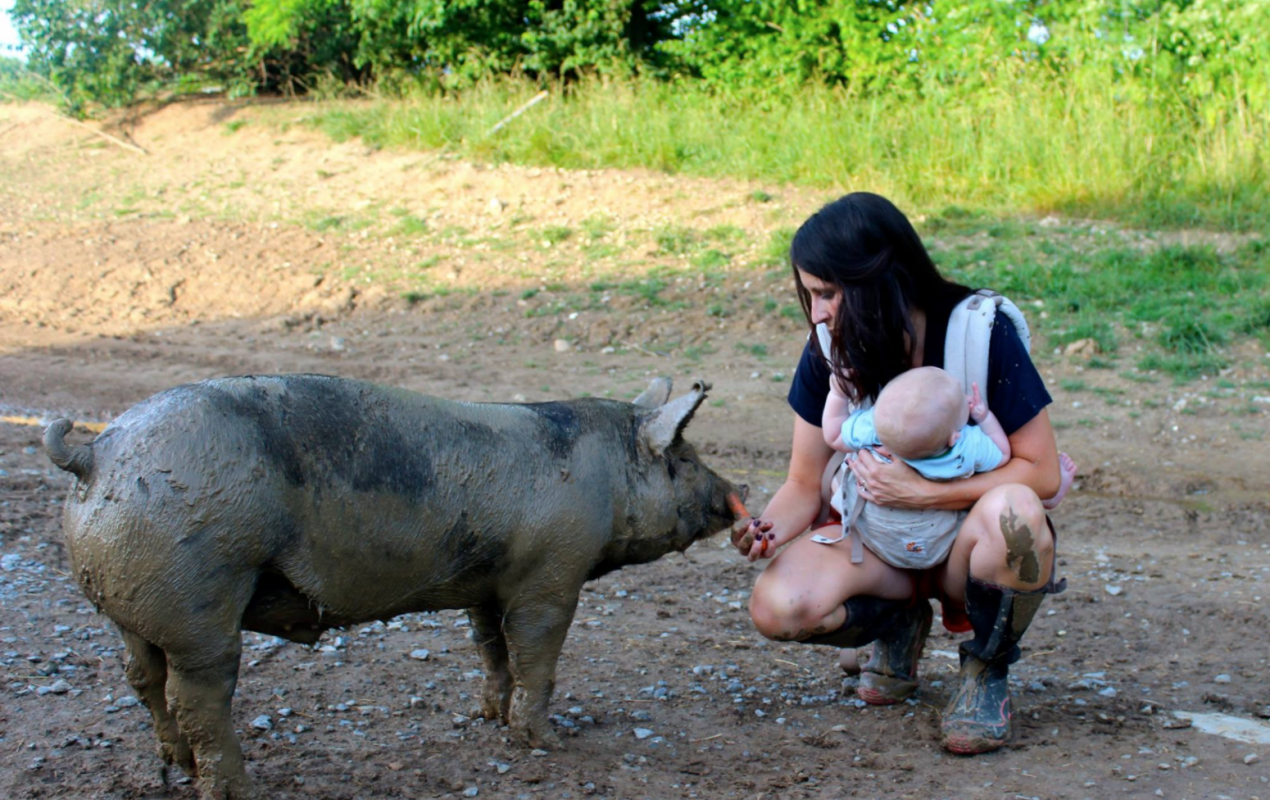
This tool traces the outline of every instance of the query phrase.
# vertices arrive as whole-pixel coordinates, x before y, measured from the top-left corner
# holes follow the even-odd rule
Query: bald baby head
[[[946,371],[933,367],[921,367],[904,372],[888,383],[879,395],[874,408],[874,423],[879,441],[890,451],[901,458],[915,460],[934,456],[949,448],[955,441],[955,436],[965,425],[969,416],[967,400],[959,381]]]

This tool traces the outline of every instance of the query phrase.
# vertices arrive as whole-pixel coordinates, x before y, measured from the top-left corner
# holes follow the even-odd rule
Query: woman
[[[961,646],[961,677],[942,719],[942,743],[954,753],[976,753],[999,748],[1009,736],[1008,665],[1018,658],[1018,643],[1046,593],[1057,590],[1053,582],[1054,539],[1039,498],[1055,494],[1061,477],[1053,430],[1045,407],[1052,401],[1012,324],[994,324],[989,351],[989,405],[1007,432],[1013,456],[997,469],[955,482],[929,482],[897,458],[886,462],[863,452],[852,466],[863,499],[884,506],[926,509],[970,509],[946,561],[932,570],[897,570],[866,550],[863,563],[852,563],[850,539],[829,545],[798,537],[822,514],[822,477],[833,453],[819,429],[831,371],[846,385],[853,402],[871,402],[892,378],[911,367],[942,366],[949,313],[971,290],[941,277],[907,218],[891,203],[878,195],[855,192],[824,207],[804,223],[790,245],[798,294],[811,327],[826,322],[833,342],[828,363],[811,335],[795,375],[789,398],[795,414],[791,463],[787,479],[761,515],[768,539],[745,548],[749,559],[768,557],[790,541],[757,580],[749,607],[756,628],[768,638],[850,648],[876,641],[860,678],[859,696],[873,704],[897,703],[917,690],[917,663],[933,617],[927,597],[942,600],[946,628],[975,635]]]

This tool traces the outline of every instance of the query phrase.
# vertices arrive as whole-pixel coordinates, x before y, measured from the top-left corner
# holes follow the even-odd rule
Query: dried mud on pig
[[[68,420],[51,424],[44,438],[51,461],[77,478],[64,510],[63,529],[73,574],[90,601],[117,624],[128,652],[127,679],[152,714],[161,758],[195,777],[206,800],[254,797],[230,714],[245,629],[313,645],[324,631],[413,612],[467,608],[486,673],[481,714],[508,723],[535,748],[560,745],[547,716],[558,659],[584,583],[624,566],[651,561],[733,525],[737,488],[704,466],[681,434],[707,394],[703,382],[671,401],[669,379],[656,380],[634,403],[599,399],[537,404],[458,403],[361,382],[309,374],[211,380],[165,391],[123,413],[90,444],[67,446]]]

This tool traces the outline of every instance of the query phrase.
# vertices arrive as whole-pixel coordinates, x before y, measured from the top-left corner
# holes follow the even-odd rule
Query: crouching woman
[[[1011,724],[1007,669],[1019,656],[1019,642],[1046,594],[1062,588],[1054,583],[1054,535],[1040,498],[1054,496],[1060,487],[1060,462],[1046,406],[1052,401],[1015,327],[999,315],[991,330],[985,394],[1010,443],[1010,459],[995,469],[956,481],[930,481],[883,449],[861,453],[851,462],[856,492],[865,502],[891,508],[965,510],[945,560],[922,570],[897,568],[866,548],[853,559],[851,538],[799,536],[811,526],[842,524],[828,515],[822,485],[833,454],[820,427],[832,375],[856,406],[871,404],[885,385],[906,369],[944,365],[950,314],[972,291],[941,276],[910,223],[892,203],[876,195],[856,192],[825,206],[802,225],[792,242],[790,255],[798,294],[811,329],[824,322],[829,332],[827,349],[811,334],[797,368],[788,400],[795,411],[791,461],[787,478],[747,537],[733,537],[750,560],[775,556],[756,582],[749,609],[756,628],[768,638],[849,649],[875,642],[861,673],[858,693],[871,704],[903,701],[917,689],[917,665],[933,620],[929,598],[941,601],[945,628],[974,635],[960,646],[961,670],[942,719],[942,745],[952,752],[970,754],[996,749],[1008,739]]]

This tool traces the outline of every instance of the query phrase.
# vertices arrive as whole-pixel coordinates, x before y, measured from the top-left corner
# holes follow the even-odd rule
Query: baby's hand
[[[977,423],[981,423],[986,417],[989,410],[981,395],[977,382],[972,383],[972,393],[968,398],[969,416]]]

